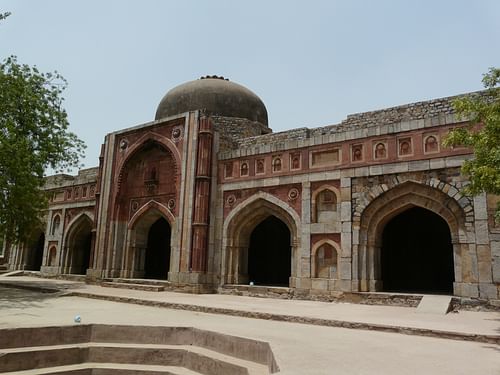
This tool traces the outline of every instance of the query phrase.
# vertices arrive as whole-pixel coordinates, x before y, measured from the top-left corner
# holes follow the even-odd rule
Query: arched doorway
[[[447,223],[438,215],[426,209],[419,207],[414,207],[406,210],[392,218],[385,226],[382,233],[381,262],[382,281],[384,291],[436,293],[452,294],[454,277],[453,250],[450,231]]]
[[[169,270],[171,249],[170,250],[171,234],[171,229],[169,223],[162,216],[151,225],[148,232],[147,245],[145,254],[144,273],[144,278],[155,279],[167,279]]]
[[[289,286],[297,276],[300,262],[298,246],[301,242],[300,223],[300,217],[293,208],[278,198],[265,192],[259,192],[241,203],[232,210],[225,220],[223,230],[223,279],[225,284],[246,284],[251,283],[265,285],[284,285]]]
[[[291,256],[290,231],[285,223],[276,217],[271,215],[258,224],[251,233],[248,254],[248,275],[249,281],[257,285],[273,285],[288,286],[291,273]]]
[[[450,279],[453,283],[453,292],[457,295],[457,290],[462,282],[463,256],[468,250],[467,235],[468,231],[466,223],[470,221],[463,208],[457,201],[442,191],[429,185],[412,181],[406,181],[379,193],[374,192],[375,197],[365,206],[355,208],[361,215],[353,218],[353,226],[359,226],[359,233],[352,239],[359,244],[353,244],[353,264],[358,264],[353,269],[353,279],[358,281],[358,291],[373,291],[377,292],[392,289],[396,289],[409,292],[418,289],[434,293],[433,288],[424,285],[410,286],[401,285],[391,286],[391,276],[385,275],[388,265],[385,259],[382,259],[384,230],[387,226],[389,235],[385,235],[386,241],[391,232],[391,223],[394,218],[397,227],[400,215],[408,211],[407,215],[413,216],[411,209],[418,208],[427,213],[411,224],[407,222],[402,226],[415,230],[411,233],[418,233],[420,226],[428,227],[426,223],[438,221],[441,228],[447,227],[439,231],[439,238],[445,238],[443,233],[447,233],[446,248],[450,249],[447,256],[448,260],[447,265],[439,272],[448,272],[449,267],[453,267],[452,275],[446,277],[448,286],[439,289],[446,289],[445,293],[451,293]],[[423,244],[424,252],[427,247],[433,246],[433,241],[430,237]],[[432,256],[426,258],[428,263],[432,263],[437,259]],[[424,239],[426,235],[420,234],[418,240]],[[410,257],[406,263],[414,262]],[[401,262],[394,265],[397,269]],[[387,286],[385,278],[389,278]],[[400,219],[404,222],[404,215]],[[433,233],[427,236],[435,236]]]
[[[30,247],[31,256],[30,254],[31,262],[30,270],[40,271],[42,265],[45,240],[45,236],[43,232],[39,234],[34,236]]]
[[[92,228],[92,222],[86,215],[82,215],[71,227],[68,233],[66,248],[66,272],[72,274],[84,275],[89,267],[91,250]]]

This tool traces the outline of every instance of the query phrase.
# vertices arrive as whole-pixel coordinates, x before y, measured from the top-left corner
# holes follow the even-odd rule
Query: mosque
[[[344,292],[390,292],[444,294],[493,300],[500,298],[500,226],[496,225],[493,216],[498,197],[486,195],[471,197],[462,194],[468,179],[459,173],[463,161],[473,156],[470,149],[444,147],[441,141],[449,130],[467,124],[455,115],[450,97],[350,115],[338,124],[311,129],[299,128],[274,134],[269,126],[266,107],[257,95],[239,84],[217,76],[207,76],[172,88],[160,102],[153,121],[107,134],[101,149],[98,167],[81,170],[77,176],[57,175],[48,177],[45,189],[51,197],[44,228],[33,234],[32,240],[20,246],[2,250],[3,259],[10,270],[35,270],[44,275],[82,275],[89,280],[163,280],[174,289],[198,293],[213,293],[230,286],[282,287],[301,295],[333,295]]]

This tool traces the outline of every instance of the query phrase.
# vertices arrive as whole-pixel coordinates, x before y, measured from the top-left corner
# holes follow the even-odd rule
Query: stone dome
[[[268,125],[268,120],[266,107],[259,97],[251,91],[243,86],[218,76],[207,76],[199,79],[182,84],[168,91],[161,101],[157,109],[155,119],[159,119],[193,110],[200,110],[205,109],[209,114],[231,117],[244,118],[252,121],[256,121],[266,126]]]

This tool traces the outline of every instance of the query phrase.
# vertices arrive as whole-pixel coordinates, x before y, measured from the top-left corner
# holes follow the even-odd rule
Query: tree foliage
[[[42,73],[37,68],[18,63],[16,57],[9,57],[0,64],[0,236],[4,236],[10,241],[16,242],[28,239],[33,230],[40,227],[43,210],[47,208],[47,198],[43,190],[45,172],[48,167],[58,171],[77,166],[85,148],[83,142],[74,134],[67,129],[69,125],[66,112],[62,106],[62,93],[66,86],[64,78],[56,72],[52,73]]]
[[[470,183],[466,188],[466,192],[472,195],[476,195],[485,192],[500,196],[500,68],[490,68],[488,73],[484,74],[482,82],[486,90],[479,94],[461,98],[454,102],[454,107],[459,116],[469,119],[469,126],[451,131],[444,141],[445,146],[461,146],[472,147],[474,154],[474,158],[465,162],[462,167],[462,172],[469,177]],[[496,219],[500,221],[500,202],[496,214]]]
[[[0,20],[2,20],[6,18],[12,14],[9,12],[3,12],[5,13],[0,13]]]

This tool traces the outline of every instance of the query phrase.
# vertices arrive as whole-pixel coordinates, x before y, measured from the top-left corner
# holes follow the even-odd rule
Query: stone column
[[[192,272],[206,272],[207,268],[208,239],[211,179],[212,140],[213,136],[211,122],[206,116],[199,119],[198,142],[198,149],[195,180],[195,192],[193,208],[192,233],[191,263],[190,266]]]

